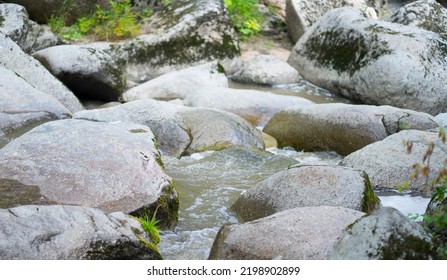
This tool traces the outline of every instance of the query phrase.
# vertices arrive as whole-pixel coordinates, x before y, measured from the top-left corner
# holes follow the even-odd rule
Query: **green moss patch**
[[[47,204],[51,204],[53,203],[42,195],[38,186],[31,186],[25,185],[15,180],[7,179],[0,179],[0,208],[9,208],[22,205],[39,204],[37,205]]]

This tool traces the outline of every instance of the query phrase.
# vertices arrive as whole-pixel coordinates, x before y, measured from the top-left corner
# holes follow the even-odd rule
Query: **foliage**
[[[232,21],[235,28],[241,34],[241,38],[243,39],[250,36],[256,35],[261,29],[261,25],[264,20],[263,16],[256,5],[258,4],[259,0],[224,0],[225,3],[229,12],[231,21]]]
[[[430,143],[423,157],[422,164],[414,164],[412,167],[415,173],[411,174],[411,178],[417,178],[422,175],[426,181],[426,189],[433,192],[430,204],[436,205],[436,209],[428,211],[423,216],[424,224],[428,226],[429,230],[433,232],[436,240],[441,243],[438,249],[439,256],[444,259],[447,259],[447,197],[447,158],[444,162],[444,165],[438,170],[435,179],[429,179],[430,163],[431,157],[437,146],[447,157],[446,139],[446,133],[443,127],[439,127],[438,141]],[[406,143],[408,153],[411,153],[412,147],[413,146],[411,142]],[[416,219],[418,215],[411,217]],[[407,182],[404,186],[409,186]]]
[[[147,213],[142,214],[140,218],[136,218],[141,224],[144,231],[148,233],[149,236],[156,246],[160,241],[160,236],[157,225],[159,222],[159,220],[156,220],[156,214],[157,210],[156,209],[152,217]]]
[[[70,26],[66,26],[66,13],[63,5],[58,16],[52,16],[49,21],[50,26],[52,31],[62,36],[64,39],[69,41],[80,38],[86,35],[93,35],[100,40],[115,40],[129,38],[138,35],[140,31],[140,26],[139,21],[152,15],[152,10],[144,9],[138,13],[133,11],[132,8],[131,0],[109,0],[109,9],[103,9],[98,5],[96,5],[96,10],[90,15],[82,17],[77,20],[77,23]]]

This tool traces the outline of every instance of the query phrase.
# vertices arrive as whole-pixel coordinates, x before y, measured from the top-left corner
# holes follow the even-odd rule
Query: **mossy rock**
[[[0,179],[0,208],[9,208],[22,205],[38,205],[53,204],[50,200],[46,198],[42,195],[38,186],[31,186],[23,184],[18,181],[10,179],[6,179],[2,178],[4,179]]]

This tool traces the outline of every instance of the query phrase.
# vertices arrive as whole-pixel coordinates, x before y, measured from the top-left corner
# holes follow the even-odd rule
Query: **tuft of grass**
[[[160,221],[156,219],[156,215],[158,208],[154,211],[152,217],[147,213],[142,214],[140,217],[136,218],[140,223],[144,231],[148,233],[149,236],[156,246],[160,241],[160,236],[159,231],[157,225]]]

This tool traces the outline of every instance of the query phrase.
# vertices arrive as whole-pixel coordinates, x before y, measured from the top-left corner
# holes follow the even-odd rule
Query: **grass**
[[[264,21],[264,17],[256,5],[260,3],[258,0],[224,0],[226,6],[229,12],[231,20],[235,29],[240,33],[242,41],[248,37],[253,36],[257,34],[261,31],[261,26]]]

